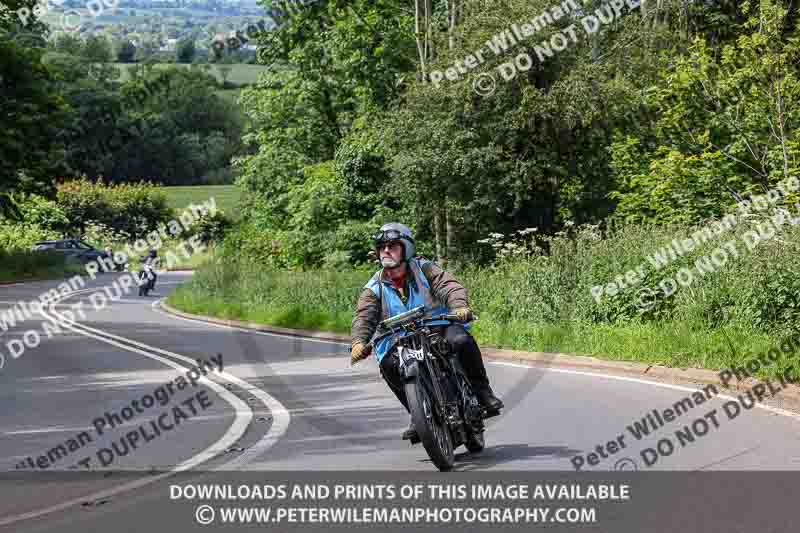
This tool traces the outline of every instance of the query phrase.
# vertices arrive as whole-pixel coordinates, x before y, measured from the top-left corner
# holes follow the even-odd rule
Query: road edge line
[[[576,375],[588,374],[599,377],[636,376],[649,378],[637,382],[655,385],[674,385],[678,384],[709,385],[719,386],[722,391],[732,394],[750,389],[761,380],[748,378],[728,387],[722,386],[718,378],[718,371],[694,368],[680,369],[644,363],[607,360],[574,354],[514,351],[482,346],[481,349],[484,359],[499,363],[508,362],[515,362],[528,367],[555,370],[559,367],[573,368]],[[277,327],[243,321],[192,314],[176,309],[160,299],[159,306],[166,313],[188,320],[209,323],[271,335],[302,339],[320,342],[350,344],[350,336],[327,332]],[[790,385],[781,390],[782,408],[763,405],[768,411],[789,416],[800,412],[800,386]],[[595,372],[581,372],[589,369]],[[609,372],[607,376],[599,372]],[[788,403],[796,405],[782,405]]]

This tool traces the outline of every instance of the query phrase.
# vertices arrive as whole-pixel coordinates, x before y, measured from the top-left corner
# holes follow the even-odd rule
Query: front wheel
[[[432,396],[428,390],[418,378],[405,384],[405,391],[414,426],[425,449],[432,461],[440,471],[451,471],[455,462],[454,447],[450,430],[446,423],[435,410]]]

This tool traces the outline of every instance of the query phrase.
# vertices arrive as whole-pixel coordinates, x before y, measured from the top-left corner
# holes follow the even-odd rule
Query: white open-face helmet
[[[373,241],[376,247],[384,243],[392,241],[400,241],[404,249],[404,260],[407,262],[416,255],[415,244],[412,231],[405,225],[398,223],[389,223],[382,226],[379,230],[373,237]]]

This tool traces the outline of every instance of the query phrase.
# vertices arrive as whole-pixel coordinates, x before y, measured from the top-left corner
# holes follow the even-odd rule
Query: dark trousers
[[[455,325],[437,327],[453,348],[471,384],[476,391],[489,387],[489,382],[478,344],[475,340],[462,326]],[[392,350],[384,356],[380,364],[381,375],[408,412],[409,408],[399,370],[399,362],[396,350]]]

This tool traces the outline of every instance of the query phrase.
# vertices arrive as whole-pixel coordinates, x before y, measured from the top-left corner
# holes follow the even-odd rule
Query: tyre
[[[405,391],[414,425],[428,455],[440,471],[451,471],[454,465],[455,459],[453,442],[449,427],[434,411],[432,397],[426,386],[422,386],[418,378],[405,384]]]
[[[484,426],[480,418],[480,408],[469,381],[457,360],[454,362],[456,377],[460,387],[468,399],[467,404],[463,406],[464,410],[465,421],[467,425],[467,437],[465,446],[470,453],[480,453],[485,447],[485,435],[484,431],[477,432],[469,426],[478,420],[479,429],[483,430]]]

